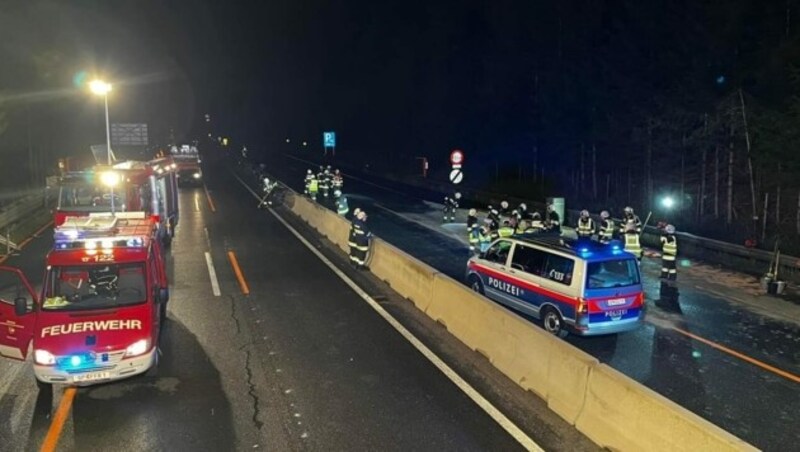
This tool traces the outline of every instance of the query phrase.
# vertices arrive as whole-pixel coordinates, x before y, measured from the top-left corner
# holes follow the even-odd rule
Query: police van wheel
[[[559,337],[563,337],[566,335],[566,331],[563,327],[563,320],[557,310],[551,307],[546,307],[543,311],[541,321],[544,329],[549,333]]]
[[[469,281],[470,285],[470,288],[475,292],[479,293],[483,295],[484,294],[484,290],[483,285],[479,278],[472,276]]]

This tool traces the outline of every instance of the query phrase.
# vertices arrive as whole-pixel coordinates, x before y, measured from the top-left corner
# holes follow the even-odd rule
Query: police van
[[[568,332],[586,336],[618,333],[633,330],[644,321],[644,297],[638,263],[633,255],[623,251],[620,243],[616,241],[606,245],[584,239],[572,241],[557,236],[545,237],[535,234],[524,234],[496,240],[482,253],[469,259],[465,279],[473,290],[515,310],[540,319],[546,331],[562,336]]]
[[[160,243],[155,237],[156,221],[142,212],[110,214],[92,214],[88,217],[68,217],[55,231],[54,246],[45,259],[47,266],[40,297],[19,269],[0,267],[0,356],[23,360],[32,353],[34,374],[41,388],[55,383],[82,386],[130,377],[155,368],[158,357],[157,350],[161,326],[166,317],[166,305],[169,296],[166,271]]]

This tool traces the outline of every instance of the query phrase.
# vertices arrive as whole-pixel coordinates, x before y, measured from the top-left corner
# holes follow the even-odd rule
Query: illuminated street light
[[[107,151],[107,162],[109,166],[112,165],[112,158],[113,152],[111,148],[110,137],[110,127],[108,101],[108,94],[112,89],[112,84],[97,79],[90,82],[89,85],[90,91],[96,95],[103,96],[104,100],[105,112]],[[110,184],[111,193],[110,191],[111,199],[111,211],[114,212],[114,199],[113,186]],[[115,184],[119,181],[118,175]]]
[[[662,198],[661,203],[662,207],[669,209],[673,208],[675,205],[675,201],[673,197],[670,196],[666,196]]]
[[[302,144],[304,147],[307,146],[307,142],[305,141],[304,140]]]
[[[112,89],[112,85],[103,81],[99,80],[93,80],[89,85],[91,91],[95,94],[104,96],[108,94]]]
[[[286,143],[290,143],[290,139],[288,138],[285,139]]]

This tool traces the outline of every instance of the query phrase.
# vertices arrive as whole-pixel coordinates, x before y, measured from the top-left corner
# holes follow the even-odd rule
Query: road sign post
[[[459,184],[463,179],[464,175],[462,169],[461,170],[464,160],[464,154],[462,150],[454,149],[450,154],[451,171],[449,177],[451,183],[455,184]]]

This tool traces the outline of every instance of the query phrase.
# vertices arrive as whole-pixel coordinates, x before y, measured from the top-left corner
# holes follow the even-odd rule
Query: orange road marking
[[[24,240],[19,244],[19,248],[21,249],[29,243],[34,237],[38,236],[48,228],[53,225],[53,221],[51,219],[49,222],[35,232],[30,236]]]
[[[206,185],[204,183],[204,189],[207,199],[210,208],[212,212],[216,212],[216,210],[215,205]]]
[[[686,336],[703,343],[713,348],[723,352],[778,375],[796,383],[800,383],[800,376],[794,374],[780,369],[748,356],[724,346],[679,328],[673,326],[672,329]]]
[[[69,414],[77,391],[75,387],[70,387],[65,390],[41,448],[40,452],[51,452],[55,451],[65,423]]]
[[[247,283],[239,266],[238,261],[233,251],[228,251],[227,253],[232,266],[237,278],[240,285],[241,290],[245,295],[249,295],[250,291]]]

